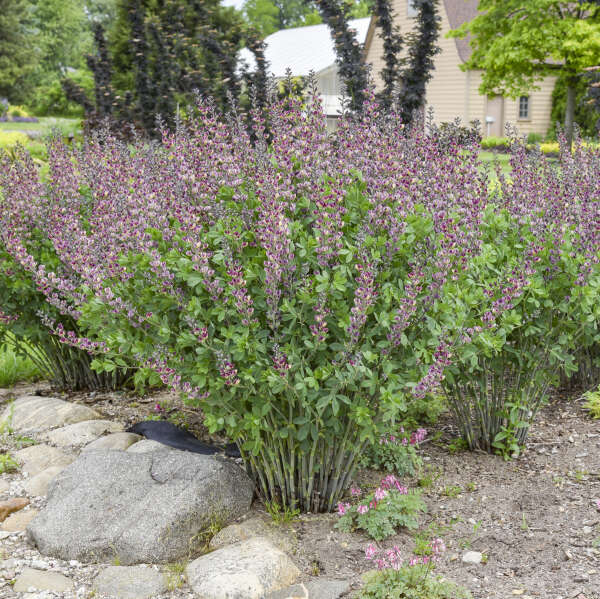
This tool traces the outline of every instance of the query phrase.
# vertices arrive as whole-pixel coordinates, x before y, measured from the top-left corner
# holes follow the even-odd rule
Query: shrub
[[[516,141],[513,145],[513,176],[491,187],[478,162],[476,149],[442,143],[433,130],[398,128],[398,114],[381,112],[370,96],[362,115],[343,114],[337,134],[328,137],[325,118],[315,97],[304,106],[292,97],[268,106],[269,134],[257,110],[250,134],[235,113],[223,119],[208,102],[199,102],[193,119],[173,132],[163,132],[162,145],[138,141],[129,146],[106,134],[92,138],[80,149],[69,149],[56,140],[49,149],[49,181],[44,185],[28,157],[3,163],[0,237],[18,276],[7,278],[12,305],[1,308],[10,320],[19,311],[17,284],[43,295],[44,322],[56,339],[96,354],[94,367],[111,373],[135,363],[138,384],[153,376],[185,394],[189,404],[202,410],[209,431],[222,431],[236,441],[263,498],[292,510],[331,511],[343,495],[366,447],[399,422],[412,404],[442,387],[468,445],[510,453],[521,444],[561,365],[573,372],[572,351],[580,339],[595,339],[599,313],[597,264],[598,152],[580,147],[560,155],[560,169]]]
[[[30,115],[27,111],[23,106],[9,106],[8,110],[7,111],[8,116],[15,118],[24,117],[29,117]]]
[[[350,532],[357,529],[365,530],[370,537],[379,541],[395,534],[398,527],[416,528],[418,524],[417,517],[418,513],[427,509],[418,492],[409,492],[407,488],[401,485],[397,478],[393,475],[389,475],[382,480],[380,486],[372,493],[360,500],[358,504],[338,503],[338,512],[341,516],[336,526],[343,531]],[[354,495],[360,495],[360,491]]]
[[[510,140],[505,137],[501,137],[489,136],[481,140],[481,147],[484,149],[504,148],[508,149],[510,145]]]
[[[599,219],[597,196],[597,176],[600,153],[578,146],[573,155],[568,151],[561,152],[560,168],[547,161],[538,153],[529,153],[524,145],[514,140],[511,161],[512,172],[510,180],[502,178],[498,194],[482,221],[483,229],[481,252],[473,261],[470,270],[456,280],[456,288],[446,290],[457,299],[455,313],[465,326],[463,336],[455,347],[454,360],[446,371],[443,386],[464,438],[471,448],[477,447],[488,451],[497,450],[507,457],[518,452],[539,409],[547,399],[549,387],[558,384],[558,373],[563,366],[569,373],[576,370],[572,351],[584,341],[597,343],[599,310],[598,237],[592,231]]]
[[[0,131],[0,149],[6,149],[13,148],[18,145],[26,146],[29,141],[29,137],[25,134],[20,132],[6,131]]]
[[[87,351],[63,343],[69,338],[77,338],[79,331],[76,323],[77,313],[67,307],[57,294],[57,275],[53,273],[63,268],[50,240],[52,218],[41,212],[40,202],[42,197],[50,203],[57,199],[51,187],[40,182],[38,168],[23,148],[16,147],[11,155],[6,154],[0,158],[0,189],[2,196],[0,203],[0,333],[0,345],[10,349],[19,359],[32,361],[41,376],[50,380],[55,387],[62,389],[111,389],[122,385],[128,376],[117,369],[111,373],[97,373],[91,369],[92,358]],[[73,283],[63,271],[62,287],[73,289]]]
[[[16,239],[7,239],[28,276],[38,277],[48,301],[65,318],[71,314],[86,336],[73,329],[73,319],[62,326],[73,334],[58,336],[82,347],[102,350],[94,365],[112,371],[132,361],[139,365],[137,383],[152,375],[186,393],[190,404],[201,408],[210,431],[223,431],[237,442],[263,496],[286,507],[316,511],[333,509],[351,479],[363,450],[405,411],[413,396],[423,399],[441,377],[438,330],[424,319],[423,308],[434,301],[447,276],[460,266],[476,242],[470,229],[477,220],[485,182],[479,174],[475,156],[445,149],[421,131],[399,135],[392,119],[380,120],[374,105],[361,121],[345,118],[335,139],[327,137],[323,114],[316,104],[307,112],[288,99],[271,108],[271,145],[267,148],[261,128],[254,130],[254,146],[243,126],[223,124],[208,104],[198,106],[199,120],[174,133],[165,133],[162,146],[137,144],[133,150],[113,138],[91,139],[79,153],[55,143],[50,153],[50,192],[32,188],[27,209],[52,216],[44,225],[46,267],[43,272],[22,256]],[[458,249],[451,231],[464,231],[465,244]],[[436,180],[439,165],[453,175],[442,183]],[[8,214],[9,230],[19,224],[16,209]],[[24,180],[32,179],[21,164],[13,166]],[[444,210],[449,196],[457,198],[453,211]]]

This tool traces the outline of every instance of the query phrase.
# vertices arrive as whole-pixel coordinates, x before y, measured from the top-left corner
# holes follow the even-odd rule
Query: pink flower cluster
[[[406,437],[404,427],[400,427],[400,431],[401,437],[396,437],[395,435],[389,434],[383,435],[379,440],[380,445],[385,445],[401,443],[403,445],[417,445],[425,439],[427,435],[427,430],[422,427],[411,433],[410,437]]]
[[[365,548],[365,558],[370,561],[374,561],[378,569],[385,569],[390,568],[398,570],[404,565],[400,548],[395,546],[380,553],[380,550],[372,543]],[[412,556],[407,563],[410,567],[418,565],[428,565],[440,560],[442,554],[446,549],[444,541],[440,538],[435,538],[430,545],[430,554],[423,556]]]

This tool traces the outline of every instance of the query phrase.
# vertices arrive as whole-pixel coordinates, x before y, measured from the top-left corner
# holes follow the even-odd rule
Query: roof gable
[[[479,0],[444,0],[446,12],[451,29],[455,29],[464,23],[472,20],[477,15]],[[462,62],[466,62],[470,58],[472,51],[469,43],[469,39],[468,35],[465,39],[454,38],[459,55]]]
[[[270,35],[265,38],[265,58],[269,65],[269,71],[276,77],[285,77],[288,67],[294,76],[306,76],[312,71],[317,73],[335,64],[336,56],[333,42],[328,25],[324,24],[296,28],[281,30]],[[357,39],[360,44],[364,44],[369,24],[370,18],[350,20],[349,25],[357,31]],[[240,58],[247,62],[252,71],[255,67],[255,60],[253,54],[245,48],[240,51]]]

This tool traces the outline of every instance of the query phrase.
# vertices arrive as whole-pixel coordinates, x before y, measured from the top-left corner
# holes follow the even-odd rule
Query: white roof
[[[288,67],[294,76],[306,76],[312,71],[318,73],[334,64],[336,57],[334,46],[329,27],[325,24],[281,30],[270,35],[265,38],[266,47],[265,57],[269,64],[269,72],[276,77],[285,77]],[[349,25],[357,31],[357,39],[360,44],[364,44],[371,18],[368,17],[349,21]],[[240,51],[240,59],[245,61],[249,66],[251,71],[255,69],[255,61],[254,56],[246,47]]]

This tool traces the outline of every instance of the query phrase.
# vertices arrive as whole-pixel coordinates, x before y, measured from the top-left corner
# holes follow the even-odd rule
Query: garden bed
[[[576,397],[556,396],[533,428],[524,455],[507,463],[497,456],[463,451],[457,447],[455,430],[450,422],[444,419],[430,431],[429,441],[422,445],[425,467],[418,477],[402,480],[411,487],[420,485],[429,510],[416,533],[404,532],[380,544],[383,549],[398,545],[404,558],[410,558],[417,538],[430,535],[444,539],[448,549],[437,568],[437,572],[469,588],[476,599],[518,596],[525,597],[594,599],[600,597],[600,513],[594,504],[600,497],[600,426],[586,415]],[[301,570],[304,581],[316,575],[351,580],[355,589],[360,586],[360,577],[371,565],[363,556],[369,540],[364,534],[342,533],[333,527],[340,516],[306,514],[286,525],[290,537],[296,541],[296,553],[289,553]],[[185,411],[173,394],[162,392],[140,398],[121,393],[101,394],[70,394],[69,400],[91,405],[106,417],[132,423],[156,413],[157,403],[177,422],[185,421],[200,438],[210,440],[195,411]],[[12,557],[41,557],[20,537],[9,549]],[[377,485],[383,474],[373,471],[360,471],[356,482],[363,488]],[[69,574],[81,585],[88,586],[97,566],[81,566],[80,570]],[[461,561],[466,551],[483,553],[483,564],[469,566]],[[172,599],[190,595],[185,585],[164,595]],[[268,517],[261,502],[256,500],[249,517],[257,515]],[[42,384],[19,387],[19,393],[46,389]],[[3,391],[0,400],[3,404],[10,396]]]

